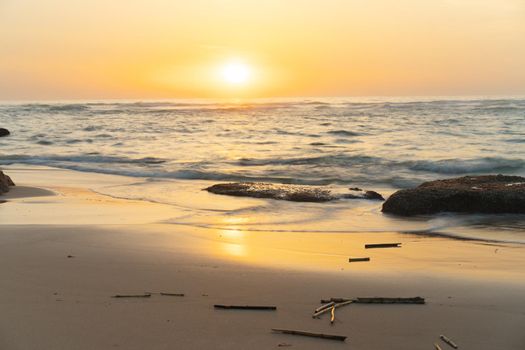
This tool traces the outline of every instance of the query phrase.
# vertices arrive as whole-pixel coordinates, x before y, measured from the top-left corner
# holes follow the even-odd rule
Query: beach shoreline
[[[347,233],[246,231],[231,222],[229,228],[178,224],[176,219],[188,214],[188,209],[165,204],[114,198],[95,192],[95,187],[134,183],[135,179],[62,170],[18,169],[14,166],[6,170],[20,186],[12,189],[0,206],[0,260],[4,269],[3,287],[0,292],[4,313],[0,326],[2,348],[27,349],[37,344],[43,349],[145,349],[183,348],[188,349],[275,348],[284,343],[303,349],[335,348],[372,349],[394,349],[431,348],[441,334],[446,334],[463,348],[490,349],[522,349],[525,341],[520,328],[525,322],[525,302],[522,297],[525,288],[523,246],[518,244],[473,242],[442,237],[428,237],[392,232]],[[335,324],[331,326],[326,316],[317,321],[310,316],[321,298],[367,296],[426,297],[427,305],[351,305],[337,311]],[[271,333],[270,328],[289,328],[349,336],[345,343]],[[213,310],[214,303],[276,305],[277,312]],[[116,294],[137,294],[146,292],[185,293],[184,298],[155,295],[146,299],[118,300],[110,297]],[[364,250],[364,243],[401,242],[401,248]],[[371,256],[371,262],[348,263],[348,257]]]

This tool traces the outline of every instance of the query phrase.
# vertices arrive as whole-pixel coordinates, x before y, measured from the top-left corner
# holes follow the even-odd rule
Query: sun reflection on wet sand
[[[223,242],[221,246],[226,254],[235,257],[244,257],[247,255],[247,251],[246,247],[244,243],[245,235],[246,234],[239,225],[246,224],[250,221],[248,217],[221,217],[218,224],[226,228],[218,230],[219,236],[223,239],[227,240],[227,242]]]

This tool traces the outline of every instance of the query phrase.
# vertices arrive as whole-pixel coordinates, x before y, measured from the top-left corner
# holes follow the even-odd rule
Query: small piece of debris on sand
[[[365,244],[365,249],[382,248],[396,248],[401,246],[401,243],[381,243],[379,244]]]
[[[229,305],[215,304],[214,306],[215,308],[224,309],[230,309],[251,310],[275,310],[278,308],[275,306],[266,306],[238,305]]]
[[[310,332],[306,331],[295,330],[283,329],[272,329],[273,332],[276,332],[286,334],[297,335],[302,336],[313,337],[332,340],[345,341],[347,337],[346,336],[336,335],[317,333]]]
[[[151,297],[151,294],[141,294],[137,295],[113,295],[112,298],[147,298]]]

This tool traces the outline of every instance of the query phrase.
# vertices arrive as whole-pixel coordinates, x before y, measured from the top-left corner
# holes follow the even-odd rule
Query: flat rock
[[[10,135],[10,134],[9,130],[8,130],[4,128],[0,128],[0,137],[2,137]]]
[[[0,172],[0,194],[8,192],[10,186],[15,186],[14,182],[12,181],[10,177],[6,175],[1,171]]]
[[[217,184],[207,188],[205,190],[212,193],[224,195],[248,197],[261,198],[268,198],[282,200],[301,202],[328,202],[337,198],[331,194],[331,191],[311,186],[264,183],[247,182],[241,183],[231,183]]]
[[[384,200],[380,194],[374,191],[363,191],[359,189],[356,194],[335,194],[330,190],[314,186],[266,183],[248,182],[243,182],[239,183],[230,183],[216,184],[203,190],[216,194],[235,196],[251,197],[256,198],[269,198],[279,200],[283,200],[301,202],[325,202],[340,199],[355,199]]]
[[[477,213],[525,213],[525,178],[518,176],[489,175],[471,176],[426,182],[415,188],[397,191],[387,199],[382,208],[382,212],[405,216],[446,212]]]

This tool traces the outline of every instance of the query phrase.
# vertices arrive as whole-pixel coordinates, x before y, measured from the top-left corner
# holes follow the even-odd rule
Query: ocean
[[[326,186],[339,191],[355,186],[388,194],[398,189],[414,186],[429,180],[475,174],[509,174],[525,176],[525,98],[298,98],[237,101],[188,100],[152,101],[98,101],[39,103],[0,103],[0,127],[8,128],[13,135],[0,139],[0,166],[17,164],[38,165],[83,171],[136,177],[139,185],[99,190],[108,195],[182,205],[171,185],[189,189],[225,181],[255,181]],[[405,219],[386,217],[380,213],[380,204],[359,200],[346,200],[324,204],[284,203],[256,200],[263,203],[241,209],[246,217],[257,213],[259,220],[247,229],[352,232],[393,230],[410,233],[444,235],[472,239],[525,242],[525,219],[521,216],[486,216],[444,214],[425,218]],[[207,219],[193,219],[188,224],[209,225]],[[197,209],[186,203],[195,210],[217,210],[211,204]],[[360,217],[359,221],[343,219]],[[236,216],[241,208],[234,208]]]

